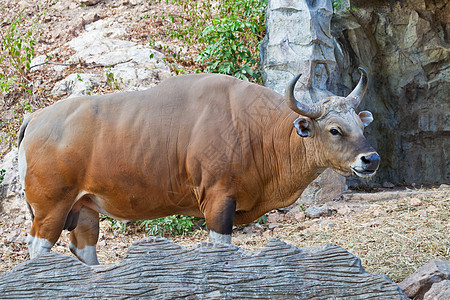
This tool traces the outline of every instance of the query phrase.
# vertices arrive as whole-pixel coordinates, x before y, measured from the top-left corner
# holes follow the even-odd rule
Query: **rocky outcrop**
[[[140,90],[149,88],[154,86],[171,75],[170,67],[164,62],[164,55],[148,46],[140,45],[134,42],[123,39],[126,34],[126,29],[108,19],[102,19],[85,26],[85,31],[64,46],[69,47],[74,53],[65,65],[80,63],[101,67],[101,72],[83,73],[73,73],[55,84],[51,93],[58,97],[66,96],[71,97],[90,95],[95,87],[107,82],[115,88],[123,90]],[[47,58],[43,54],[32,61],[32,66],[42,64]],[[67,67],[63,64],[50,65],[57,71]]]
[[[415,183],[430,184],[450,182],[450,103],[448,94],[450,84],[450,2],[443,0],[367,1],[344,1],[332,21],[332,32],[338,43],[335,49],[340,84],[343,92],[350,89],[359,75],[354,71],[358,65],[365,66],[371,75],[371,79],[367,94],[361,105],[361,109],[369,109],[374,115],[375,121],[367,129],[369,138],[382,157],[382,162],[377,178],[395,183]]]
[[[447,97],[450,86],[450,4],[447,0],[368,1],[358,0],[344,0],[333,15],[330,1],[274,1],[270,1],[266,13],[267,35],[261,45],[261,63],[265,85],[281,93],[288,80],[298,73],[303,73],[296,91],[312,89],[306,96],[313,102],[331,92],[344,97],[350,92],[359,78],[358,66],[364,66],[370,74],[369,87],[364,100],[359,109],[372,111],[375,121],[367,129],[368,140],[381,155],[382,163],[378,174],[372,182],[437,184],[450,181],[450,121],[450,102]],[[351,179],[349,185],[365,183],[357,179]],[[311,187],[309,195],[315,195]]]

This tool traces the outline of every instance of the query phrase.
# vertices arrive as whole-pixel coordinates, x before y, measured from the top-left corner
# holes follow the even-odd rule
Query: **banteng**
[[[233,224],[249,223],[270,210],[287,206],[295,202],[303,190],[324,168],[331,168],[345,176],[356,175],[364,177],[374,175],[381,159],[363,136],[363,130],[373,119],[370,112],[354,113],[367,87],[367,73],[361,68],[361,78],[356,88],[346,97],[332,96],[311,107],[295,99],[293,91],[299,75],[287,86],[285,98],[267,88],[227,76],[215,74],[188,75],[171,78],[154,88],[144,91],[75,98],[60,101],[33,114],[24,121],[19,133],[19,171],[27,200],[34,213],[34,221],[28,237],[29,250],[32,258],[42,252],[48,252],[58,239],[63,229],[71,230],[71,251],[81,260],[89,264],[97,264],[96,247],[99,230],[99,213],[121,220],[152,219],[175,214],[181,214],[205,218],[211,241],[230,243]]]

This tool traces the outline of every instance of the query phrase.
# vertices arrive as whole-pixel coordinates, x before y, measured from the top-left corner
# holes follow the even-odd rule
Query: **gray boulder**
[[[424,296],[430,289],[433,285],[439,282],[450,279],[450,262],[442,259],[433,259],[403,281],[399,285],[408,297],[420,300],[425,298]]]
[[[450,299],[450,280],[445,280],[438,283],[433,284],[429,291],[424,295],[424,300],[446,300]]]

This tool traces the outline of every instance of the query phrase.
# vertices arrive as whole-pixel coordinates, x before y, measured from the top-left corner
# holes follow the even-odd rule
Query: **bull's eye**
[[[341,134],[337,129],[333,128],[330,130],[330,133],[333,135],[341,135]]]

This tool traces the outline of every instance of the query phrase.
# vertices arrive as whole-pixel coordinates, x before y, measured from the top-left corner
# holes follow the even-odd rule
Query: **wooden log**
[[[196,299],[408,299],[398,286],[385,276],[367,273],[362,267],[360,259],[354,256],[341,247],[333,245],[300,249],[275,239],[270,240],[261,251],[245,251],[234,245],[203,243],[194,249],[188,249],[175,244],[164,238],[156,237],[142,240],[133,244],[122,262],[116,265],[97,266],[93,267],[84,264],[74,258],[54,253],[45,254],[19,265],[11,271],[0,275],[0,299],[48,298],[106,298],[110,299],[131,298],[173,299],[179,298]]]

